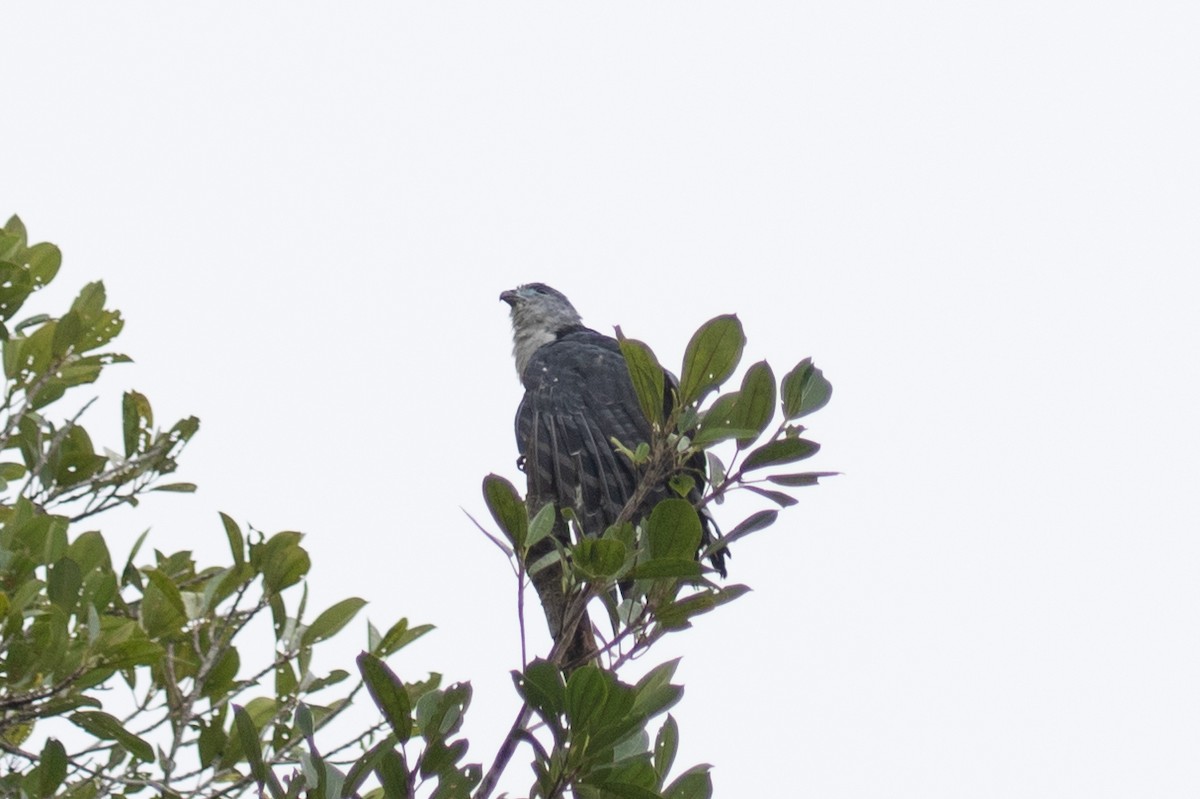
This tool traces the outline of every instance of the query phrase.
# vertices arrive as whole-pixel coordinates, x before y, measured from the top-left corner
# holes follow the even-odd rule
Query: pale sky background
[[[434,670],[475,683],[471,758],[488,761],[517,708],[508,672],[520,662],[508,567],[459,510],[486,517],[478,484],[492,470],[518,481],[510,421],[520,397],[500,290],[538,279],[565,291],[594,328],[620,326],[676,366],[690,332],[716,313],[738,312],[749,334],[746,364],[765,356],[781,373],[811,354],[835,385],[833,403],[809,421],[824,449],[811,465],[846,474],[802,494],[778,525],[737,547],[730,577],[756,591],[663,647],[660,659],[682,654],[681,764],[710,761],[718,797],[1193,797],[1200,794],[1199,278],[1200,257],[1200,11],[1194,3],[1007,2],[248,4],[7,4],[4,13],[0,214],[20,213],[34,239],[59,243],[66,261],[54,287],[26,308],[59,311],[84,281],[102,278],[128,322],[119,344],[137,363],[109,370],[90,421],[117,444],[120,391],[147,392],[162,423],[194,412],[204,422],[179,475],[202,486],[196,497],[162,496],[105,524],[112,539],[130,542],[148,525],[154,547],[226,557],[217,509],[267,530],[302,529],[315,560],[312,607],[360,594],[380,625],[402,614],[440,629],[392,661],[409,680]],[[361,624],[340,639],[346,666],[364,641]],[[524,791],[529,773],[516,766],[508,787]]]

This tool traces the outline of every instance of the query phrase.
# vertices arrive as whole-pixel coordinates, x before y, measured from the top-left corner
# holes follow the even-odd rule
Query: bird
[[[580,314],[562,292],[537,281],[502,292],[499,298],[510,306],[515,368],[525,391],[515,417],[516,440],[527,482],[527,504],[532,515],[549,501],[557,507],[554,535],[564,545],[571,541],[560,511],[571,508],[585,536],[598,537],[619,518],[640,483],[639,468],[613,444],[614,439],[629,449],[651,440],[651,426],[641,408],[618,341],[584,325]],[[564,626],[560,571],[549,569],[533,576],[553,638],[558,642]],[[698,452],[686,465],[694,484],[687,498],[698,507],[704,486],[704,457]],[[675,495],[664,480],[648,492],[630,520],[636,522],[662,500]],[[586,659],[588,647],[595,648],[588,625],[581,623],[567,648],[569,659]],[[715,526],[707,513],[702,513],[702,551],[713,540]],[[714,569],[724,578],[726,550],[721,549],[709,556]],[[668,374],[664,393],[669,414],[675,380]],[[547,540],[542,553],[531,553],[531,563],[554,546]]]

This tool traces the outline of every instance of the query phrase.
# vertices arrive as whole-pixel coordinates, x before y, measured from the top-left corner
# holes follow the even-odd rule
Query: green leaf
[[[757,431],[751,436],[739,437],[738,447],[743,448],[753,442],[765,429],[774,415],[775,393],[775,377],[767,361],[760,361],[749,368],[744,376],[736,404],[732,427]]]
[[[509,481],[495,474],[489,474],[483,480],[483,492],[486,503],[495,521],[508,536],[510,541],[516,549],[524,551],[529,522],[526,508],[517,491]]]
[[[166,573],[158,569],[145,569],[144,572],[151,583],[160,590],[171,605],[179,614],[186,615],[186,610],[181,593],[178,587]]]
[[[312,738],[314,733],[313,715],[311,710],[305,703],[299,703],[296,709],[294,717],[296,726],[303,736],[307,738]]]
[[[223,721],[224,715],[222,711],[219,718],[206,721],[202,718],[198,719],[200,727],[197,745],[198,753],[201,765],[206,766],[218,759],[225,750],[228,739],[223,728]]]
[[[257,728],[249,712],[241,706],[233,705],[236,730],[252,774],[260,788],[266,787],[274,799],[284,799],[284,790],[272,770],[267,767],[264,761]]]
[[[28,268],[34,290],[40,289],[53,280],[60,267],[62,259],[61,251],[56,245],[44,242],[35,244],[27,249],[24,260]]]
[[[345,627],[366,603],[362,598],[352,597],[340,601],[324,611],[308,626],[302,637],[302,645],[310,645],[331,637]]]
[[[594,786],[605,799],[662,799],[661,794],[655,791],[633,783],[610,781],[605,781]],[[590,794],[578,794],[582,796],[587,796]]]
[[[745,586],[738,584],[715,589],[704,590],[662,606],[657,610],[657,622],[667,629],[682,629],[689,626],[692,617],[706,613],[721,605],[734,600],[750,590]]]
[[[409,628],[407,619],[401,619],[384,634],[376,654],[383,656],[392,654],[434,629],[433,625],[427,624]]]
[[[652,559],[639,564],[631,571],[629,577],[635,579],[646,579],[694,577],[699,577],[702,572],[702,565],[693,557],[687,558],[662,558]]]
[[[720,395],[701,417],[700,426],[692,441],[695,446],[702,447],[732,438],[755,437],[760,433],[757,429],[744,426],[739,409],[740,390]]]
[[[53,795],[65,779],[67,774],[68,762],[65,749],[61,742],[54,738],[50,738],[46,742],[42,750],[37,766],[38,780],[37,790],[40,797],[48,797]]]
[[[391,727],[396,739],[402,744],[411,737],[413,724],[412,719],[412,710],[409,695],[403,683],[381,659],[363,651],[357,658],[358,665],[371,697]]]
[[[538,511],[529,523],[526,544],[526,551],[533,548],[536,544],[552,533],[555,520],[555,507],[553,503],[547,503]]]
[[[681,403],[688,404],[699,400],[726,380],[732,373],[740,360],[745,341],[741,324],[735,315],[721,315],[707,322],[695,333],[686,348],[679,391]]]
[[[245,562],[245,548],[244,539],[239,527],[235,521],[229,516],[223,512],[219,513],[225,530],[235,565],[240,566]]]
[[[701,540],[702,531],[700,519],[694,507],[686,500],[673,498],[661,501],[654,508],[647,522],[648,547],[651,560],[666,559],[694,559]]]
[[[743,463],[741,471],[746,472],[764,467],[789,463],[808,458],[815,454],[819,451],[820,447],[818,443],[802,438],[786,438],[769,442],[751,452]]]
[[[153,413],[148,399],[143,395],[135,391],[129,391],[124,394],[122,404],[123,435],[125,453],[126,457],[130,457],[140,451],[144,450],[149,442],[150,431],[153,426]]]
[[[674,675],[680,660],[676,658],[659,665],[642,677],[635,686],[636,696],[634,708],[643,718],[652,718],[677,703],[683,694],[683,688],[670,682]]]
[[[654,354],[646,344],[640,341],[624,337],[619,327],[616,331],[620,349],[624,357],[633,386],[644,416],[652,424],[662,424],[665,398],[665,374]],[[629,446],[634,442],[622,442]]]
[[[83,576],[79,564],[69,557],[64,557],[57,560],[51,568],[47,582],[47,595],[50,601],[69,612],[73,609],[78,600],[79,592],[82,585]]]
[[[85,285],[78,296],[72,304],[70,311],[78,314],[81,323],[87,326],[91,326],[103,311],[103,307],[106,300],[105,287],[101,281],[95,281]]]
[[[228,691],[233,688],[237,672],[240,667],[240,656],[237,650],[231,647],[225,651],[215,663],[205,678],[202,687],[202,696],[213,699],[223,696]]]
[[[402,753],[391,749],[382,758],[375,771],[383,790],[385,799],[410,799],[411,795],[408,785],[410,773]]]
[[[664,799],[711,799],[713,788],[709,773],[710,765],[697,765],[680,775],[663,793]]]
[[[341,796],[353,796],[358,794],[359,789],[372,772],[379,768],[384,758],[393,753],[397,741],[389,736],[378,742],[354,762],[347,775],[345,784]]]
[[[613,578],[620,574],[626,562],[626,547],[621,541],[614,539],[600,539],[586,538],[572,546],[572,563],[590,580],[605,580]]]
[[[256,547],[252,547],[251,564],[260,568],[266,588],[274,594],[298,582],[309,570],[311,562],[307,552],[299,544],[302,534],[292,531],[284,531],[274,535],[264,543]]]
[[[833,387],[824,377],[822,371],[813,365],[811,358],[805,358],[782,379],[782,409],[785,417],[789,420],[799,418],[818,410],[829,402]]]
[[[785,492],[771,490],[752,485],[744,485],[745,489],[773,501],[781,507],[788,507],[797,504],[797,500]]]
[[[556,727],[558,717],[565,713],[565,685],[560,667],[543,659],[536,659],[528,666],[523,674],[513,671],[513,678],[518,691],[524,700],[542,716],[545,721]]]
[[[695,479],[690,475],[682,473],[677,473],[670,478],[668,482],[671,489],[681,498],[687,498],[695,487],[696,483]]]
[[[575,670],[567,680],[565,698],[565,712],[572,730],[576,735],[586,731],[591,720],[602,708],[609,693],[609,682],[614,679],[593,664],[588,664]]]
[[[0,260],[0,319],[6,320],[12,317],[20,308],[34,289],[33,281],[28,271],[16,264],[6,261]]]
[[[472,690],[469,683],[456,683],[443,690],[429,690],[416,703],[415,712],[417,727],[427,742],[444,741],[447,736],[455,732],[462,724],[463,714],[471,699]]]
[[[158,485],[151,488],[150,491],[161,492],[190,493],[194,493],[197,489],[197,485],[193,483],[182,482]]]
[[[744,520],[722,536],[719,541],[713,543],[723,546],[752,533],[766,528],[776,521],[779,511],[772,509],[758,511]]]
[[[786,475],[777,475],[769,476],[765,479],[775,484],[793,487],[797,487],[817,485],[820,478],[833,476],[837,476],[841,473],[835,472],[809,472]]]
[[[653,760],[655,769],[659,777],[659,787],[663,784],[674,762],[678,748],[679,734],[678,725],[672,715],[668,714],[655,739]]]
[[[59,319],[55,327],[51,348],[52,355],[56,358],[60,358],[76,345],[83,330],[83,326],[78,314],[73,312],[69,312]]]
[[[70,721],[92,735],[103,740],[113,740],[120,744],[136,758],[145,762],[153,762],[155,758],[153,749],[148,742],[129,731],[114,717],[102,711],[78,711],[69,717]]]

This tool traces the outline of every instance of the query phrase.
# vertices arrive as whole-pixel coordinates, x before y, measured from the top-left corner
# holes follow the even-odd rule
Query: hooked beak
[[[519,296],[515,290],[506,290],[499,295],[499,299],[507,303],[511,306],[515,306]]]

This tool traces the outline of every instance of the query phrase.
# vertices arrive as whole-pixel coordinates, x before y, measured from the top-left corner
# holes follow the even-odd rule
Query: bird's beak
[[[499,295],[499,299],[507,303],[511,306],[515,306],[518,299],[517,291],[513,290],[506,290]]]

